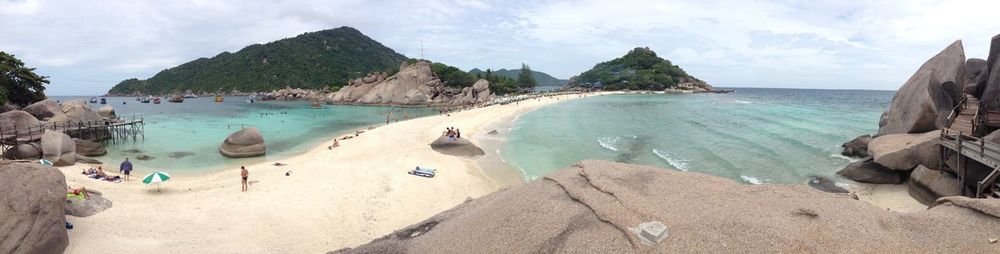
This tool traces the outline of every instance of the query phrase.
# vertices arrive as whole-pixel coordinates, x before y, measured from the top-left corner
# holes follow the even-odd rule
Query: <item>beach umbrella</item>
[[[162,172],[154,172],[144,177],[142,182],[146,184],[158,183],[157,184],[157,188],[159,192],[159,183],[167,181],[170,177],[168,173]]]
[[[51,166],[54,164],[50,161],[45,159],[41,159],[40,158],[39,163],[43,165],[47,165]]]

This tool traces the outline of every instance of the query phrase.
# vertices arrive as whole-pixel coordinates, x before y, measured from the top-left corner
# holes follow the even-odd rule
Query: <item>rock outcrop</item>
[[[52,162],[54,166],[66,166],[74,164],[77,156],[76,151],[76,145],[69,136],[61,132],[46,130],[41,138],[42,157]]]
[[[106,149],[103,144],[87,140],[79,139],[73,139],[76,149],[76,153],[83,156],[93,157],[98,156],[102,156],[107,153]]]
[[[869,156],[868,149],[868,145],[873,138],[869,135],[865,134],[857,137],[854,139],[843,144],[842,145],[842,150],[841,154],[845,156],[861,158],[867,157]]]
[[[966,74],[965,79],[965,87],[964,92],[968,94],[977,95],[976,91],[978,87],[977,82],[987,74],[986,69],[987,65],[987,61],[983,59],[974,58],[970,58],[966,61],[965,70]]]
[[[326,102],[332,104],[361,104],[384,105],[440,105],[444,104],[451,105],[465,105],[488,101],[492,97],[487,80],[478,80],[473,86],[457,91],[448,88],[432,72],[430,63],[425,61],[419,61],[409,65],[403,63],[400,67],[400,71],[394,75],[386,77],[386,73],[370,73],[366,77],[353,80],[336,92],[326,96]]]
[[[0,106],[0,113],[8,112],[11,111],[16,110],[20,110],[21,108],[17,105],[13,104],[9,102],[6,102],[1,105]]]
[[[16,127],[21,133],[27,132],[27,128],[31,127],[36,129],[40,128],[41,124],[35,117],[27,112],[19,110],[7,111],[9,112],[0,113],[0,130],[11,135]]]
[[[109,120],[117,118],[116,112],[115,112],[114,108],[110,105],[106,105],[101,107],[98,111],[99,116],[100,116],[106,120]]]
[[[41,150],[39,145],[35,143],[21,143],[7,150],[3,154],[3,158],[9,159],[22,160],[30,160],[37,159],[41,158]]]
[[[908,182],[908,193],[918,201],[926,205],[933,205],[938,198],[949,196],[961,195],[961,184],[957,177],[946,172],[930,169],[919,165],[912,173]]]
[[[430,144],[432,149],[443,154],[457,156],[475,157],[476,156],[485,155],[483,150],[468,140],[463,138],[454,139],[450,139],[446,136],[441,136]]]
[[[984,69],[985,75],[981,75],[979,80],[977,82],[977,91],[982,104],[991,109],[1000,109],[1000,62],[1000,38],[1000,34],[992,37],[985,70]]]
[[[34,116],[39,120],[46,120],[51,117],[55,116],[56,114],[61,112],[60,107],[54,100],[50,99],[46,99],[41,101],[36,102],[23,108],[23,110],[29,113]]]
[[[850,164],[843,169],[837,172],[837,174],[846,178],[859,182],[877,184],[902,184],[907,179],[908,171],[892,170],[874,162],[874,160],[870,158],[866,158],[864,159]]]
[[[69,198],[64,206],[65,214],[69,216],[82,217],[87,217],[101,212],[113,206],[113,202],[103,197],[103,195],[88,190],[89,197],[82,200],[74,198]]]
[[[0,210],[0,253],[62,253],[68,245],[68,235],[64,225],[65,219],[64,208],[66,188],[66,182],[63,174],[58,169],[36,163],[26,163],[0,162]]]
[[[468,202],[358,247],[339,250],[331,253],[462,253],[471,251],[481,253],[733,253],[754,252],[777,253],[845,253],[856,252],[887,253],[955,253],[955,246],[961,246],[962,252],[977,253],[995,252],[997,246],[988,242],[1000,225],[1000,218],[976,211],[996,204],[996,200],[961,200],[957,204],[946,203],[922,212],[906,214],[878,208],[843,194],[823,193],[801,185],[747,185],[709,175],[642,166],[599,161],[584,161],[538,180],[496,192]],[[655,221],[666,225],[667,236],[652,246],[645,244],[635,231],[640,224]],[[935,241],[924,241],[932,235]]]
[[[956,41],[922,65],[917,71],[896,93],[887,112],[884,124],[880,126],[878,136],[889,134],[910,133],[922,133],[946,127],[948,116],[952,109],[963,96],[961,92],[965,85],[965,55],[961,41]]]
[[[235,132],[229,135],[220,146],[219,150],[222,155],[235,158],[263,156],[266,152],[266,146],[262,135],[257,128],[246,128]]]
[[[873,139],[868,145],[869,153],[873,156],[874,162],[893,170],[910,170],[919,165],[923,165],[930,168],[937,169],[940,163],[940,157],[938,147],[936,140],[940,135],[940,131],[932,131],[927,133],[917,134],[892,134],[880,136]]]

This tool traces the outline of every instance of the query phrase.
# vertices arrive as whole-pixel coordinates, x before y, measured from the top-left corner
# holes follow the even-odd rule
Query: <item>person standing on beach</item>
[[[120,173],[123,173],[125,182],[126,181],[128,181],[130,177],[130,172],[132,171],[133,167],[132,163],[129,160],[129,158],[126,158],[120,165]]]
[[[244,192],[248,190],[248,170],[244,167],[246,166],[241,166],[242,187],[242,189],[243,193]]]

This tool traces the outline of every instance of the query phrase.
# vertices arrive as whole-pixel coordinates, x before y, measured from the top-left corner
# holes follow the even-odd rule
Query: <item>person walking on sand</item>
[[[242,189],[243,193],[244,192],[248,190],[248,170],[244,167],[246,166],[241,166],[242,187]]]
[[[130,175],[131,170],[132,172],[133,167],[132,163],[129,160],[129,158],[126,158],[120,165],[120,174],[121,172],[124,176],[124,181],[129,181]]]

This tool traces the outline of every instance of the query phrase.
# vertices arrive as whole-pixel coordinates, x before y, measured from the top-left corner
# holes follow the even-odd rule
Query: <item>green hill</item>
[[[659,57],[648,48],[635,48],[622,57],[598,64],[594,67],[576,77],[575,86],[602,86],[606,89],[613,90],[625,89],[636,90],[660,90],[674,86],[680,82],[697,80],[689,75],[678,66],[674,65],[669,61]]]
[[[256,44],[248,46],[234,53],[223,52],[211,58],[202,58],[159,72],[147,80],[131,79],[122,81],[113,87],[108,93],[112,95],[155,94],[166,94],[191,90],[199,93],[236,90],[244,92],[267,91],[287,87],[318,89],[331,86],[342,86],[350,79],[360,77],[369,72],[384,70],[393,73],[407,57],[396,52],[350,27],[341,27],[334,29],[305,33],[292,38],[288,38],[264,44]]]
[[[541,72],[532,70],[532,73],[536,81],[538,86],[562,86],[567,84],[569,80],[559,79],[554,77],[548,74]],[[505,69],[498,70],[494,70],[492,71],[495,75],[516,80],[521,70],[519,69],[513,69],[509,70]],[[469,71],[470,74],[475,75],[480,74],[486,72],[476,68]]]

